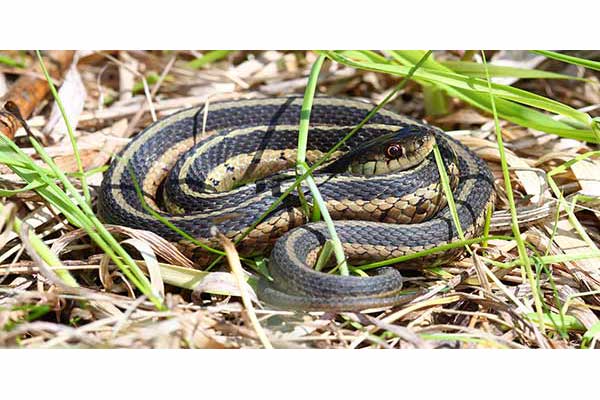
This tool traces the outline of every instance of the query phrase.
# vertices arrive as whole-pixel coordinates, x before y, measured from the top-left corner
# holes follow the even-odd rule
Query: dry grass
[[[243,306],[239,294],[248,291],[224,264],[216,275],[193,270],[193,264],[175,246],[151,234],[117,227],[113,229],[149,275],[153,291],[164,296],[166,309],[159,311],[134,289],[119,269],[81,232],[77,230],[32,191],[24,191],[2,201],[0,220],[0,347],[84,347],[219,348],[275,347],[364,348],[435,348],[454,347],[527,348],[567,348],[596,347],[599,329],[600,281],[597,258],[576,259],[575,255],[595,252],[600,241],[600,161],[597,156],[580,161],[551,177],[567,200],[579,199],[573,210],[588,237],[581,237],[557,203],[556,194],[547,184],[547,173],[576,157],[599,148],[592,145],[528,129],[500,121],[524,240],[528,245],[545,314],[555,317],[541,324],[537,319],[531,285],[515,260],[519,260],[516,241],[491,240],[485,253],[475,245],[473,255],[443,267],[407,273],[409,286],[423,290],[424,294],[406,306],[364,313],[295,313]],[[76,71],[68,79],[81,81],[82,85],[72,84],[60,96],[66,104],[81,102],[84,108],[71,107],[71,123],[78,121],[76,131],[81,159],[85,171],[98,170],[87,177],[93,196],[112,154],[151,121],[183,108],[225,99],[248,98],[303,93],[310,67],[316,56],[313,52],[231,52],[225,58],[195,71],[186,64],[195,58],[195,52],[123,52],[82,54]],[[425,114],[422,88],[411,82],[387,108],[437,124],[458,138],[487,161],[497,178],[498,198],[492,224],[493,233],[510,234],[511,230],[492,118],[458,101],[450,101],[448,114],[430,119]],[[599,74],[547,59],[538,68],[585,77],[591,81],[549,80],[520,80],[515,85],[585,110],[593,116],[600,116]],[[398,79],[325,62],[317,91],[331,95],[361,97],[377,102],[398,84]],[[65,129],[51,118],[54,102],[48,99],[27,122],[63,171],[77,172],[77,164]],[[79,283],[77,288],[65,286],[56,275],[56,268],[28,255],[28,235],[13,233],[10,228],[15,216],[29,224]],[[7,168],[0,164],[0,189],[23,188],[22,181]],[[21,129],[15,140],[27,154],[35,155]],[[0,73],[11,80],[22,70],[0,66]],[[461,54],[444,52],[437,57],[455,58]],[[37,60],[27,56],[29,65]]]

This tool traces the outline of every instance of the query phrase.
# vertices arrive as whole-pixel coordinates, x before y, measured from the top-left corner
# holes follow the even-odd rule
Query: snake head
[[[397,131],[382,135],[361,144],[338,159],[327,168],[329,172],[340,172],[345,171],[352,174],[365,175],[379,175],[397,172],[409,169],[421,163],[430,153],[435,143],[435,135],[431,130],[411,126],[407,127],[400,127]]]

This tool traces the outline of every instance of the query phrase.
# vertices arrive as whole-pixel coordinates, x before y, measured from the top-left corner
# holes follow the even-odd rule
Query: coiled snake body
[[[139,184],[146,202],[179,228],[211,246],[219,246],[210,233],[213,227],[235,240],[294,183],[295,177],[285,171],[294,166],[302,98],[280,98],[223,102],[179,112],[156,122],[137,135],[113,162],[104,179],[99,194],[99,212],[104,221],[152,231],[170,240],[181,241],[181,237],[146,211],[133,183],[132,175]],[[454,196],[460,223],[467,239],[480,233],[486,210],[493,201],[493,180],[487,165],[469,150],[437,129],[386,110],[381,110],[333,154],[334,161],[315,171],[314,178],[332,216],[346,255],[351,261],[383,260],[431,248],[458,240],[458,235],[442,193],[437,166],[428,150],[433,141],[437,143],[454,186]],[[242,255],[271,251],[268,268],[274,282],[261,279],[258,296],[267,303],[287,308],[313,310],[355,310],[401,303],[409,297],[401,292],[402,276],[391,267],[369,277],[343,276],[317,271],[310,267],[329,234],[324,222],[306,224],[298,192],[294,191],[237,245]],[[373,106],[357,100],[330,98],[315,98],[311,114],[307,156],[309,164],[318,160],[366,116]],[[309,204],[313,201],[309,190],[302,184],[300,189]],[[456,254],[435,257],[438,261]],[[199,249],[198,258],[206,255]]]

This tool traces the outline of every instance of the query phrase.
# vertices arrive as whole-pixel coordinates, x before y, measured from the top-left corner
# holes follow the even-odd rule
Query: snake
[[[99,188],[97,211],[104,222],[150,231],[186,247],[200,266],[214,260],[214,255],[182,237],[175,227],[208,246],[218,248],[222,245],[214,232],[220,232],[233,241],[241,256],[267,255],[269,277],[261,276],[256,287],[259,300],[278,308],[311,311],[352,311],[399,305],[414,299],[415,294],[403,288],[405,280],[397,267],[434,265],[457,258],[463,249],[431,254],[391,267],[377,268],[374,273],[360,275],[331,273],[340,265],[325,262],[318,270],[313,267],[330,236],[330,227],[323,221],[312,221],[307,209],[316,204],[312,192],[296,170],[300,117],[310,118],[305,154],[307,165],[315,165],[312,177],[333,224],[347,261],[355,265],[413,254],[482,234],[487,209],[494,206],[494,178],[487,164],[471,150],[436,127],[382,108],[363,123],[375,105],[360,99],[316,96],[309,114],[302,114],[302,96],[235,100],[216,102],[176,112],[151,124],[135,136],[112,161]],[[448,176],[456,213],[447,205],[433,146],[438,148]]]

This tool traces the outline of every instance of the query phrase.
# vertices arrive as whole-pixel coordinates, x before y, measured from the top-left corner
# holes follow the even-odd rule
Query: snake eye
[[[397,144],[390,144],[386,150],[386,155],[390,158],[397,158],[403,156],[404,150],[402,146],[396,143]]]

